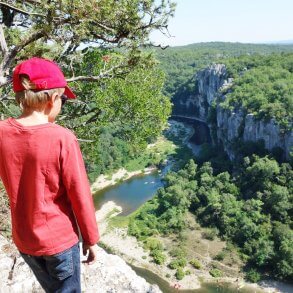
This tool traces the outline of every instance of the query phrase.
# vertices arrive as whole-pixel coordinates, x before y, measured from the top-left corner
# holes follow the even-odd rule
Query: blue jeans
[[[80,276],[80,254],[79,243],[78,243],[70,248],[54,255],[46,256],[33,256],[21,253],[22,257],[32,270],[37,279],[45,291],[49,293],[53,293],[57,292],[62,293],[81,293]]]

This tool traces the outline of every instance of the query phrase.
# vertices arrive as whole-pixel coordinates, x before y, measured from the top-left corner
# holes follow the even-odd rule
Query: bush
[[[224,259],[226,255],[227,254],[223,251],[221,251],[221,252],[217,254],[214,258],[215,260],[220,261],[224,260]]]
[[[144,247],[145,249],[149,249],[150,251],[157,250],[163,250],[163,246],[160,240],[159,240],[155,238],[148,238],[144,243]]]
[[[169,256],[176,257],[186,257],[187,254],[184,248],[179,246],[180,247],[176,247],[171,250],[169,254],[171,255]]]
[[[159,264],[160,265],[165,263],[166,259],[166,257],[161,250],[155,249],[157,250],[152,250],[150,254],[153,258],[155,263]]]
[[[194,259],[190,261],[190,264],[196,269],[201,269],[201,264],[198,260]]]
[[[258,272],[254,269],[250,269],[246,274],[246,279],[251,282],[256,283],[261,279],[261,276],[259,272]]]
[[[178,268],[176,272],[175,276],[177,279],[178,280],[182,280],[184,278],[185,274],[182,268]]]
[[[212,229],[206,230],[206,231],[202,233],[202,237],[205,239],[210,240],[214,240],[218,234],[218,230],[214,228],[210,228]]]
[[[214,269],[216,268],[212,269],[209,271],[209,272],[211,276],[216,278],[221,277],[222,277],[222,272],[218,269]]]
[[[184,268],[186,266],[187,262],[188,261],[184,258],[181,258],[173,260],[169,263],[169,268],[173,269]]]

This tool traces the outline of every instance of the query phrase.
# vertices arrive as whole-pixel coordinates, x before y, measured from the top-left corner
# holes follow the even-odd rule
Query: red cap
[[[64,95],[71,99],[75,99],[76,97],[75,95],[68,86],[64,76],[61,70],[56,63],[50,60],[45,59],[41,58],[34,57],[17,65],[14,70],[13,75],[13,88],[14,92],[19,92],[25,90],[21,83],[20,75],[23,74],[27,75],[32,83],[36,86],[35,90],[42,90],[58,88],[65,88]]]

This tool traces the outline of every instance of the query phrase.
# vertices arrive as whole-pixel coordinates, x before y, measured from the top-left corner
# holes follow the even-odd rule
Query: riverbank
[[[144,174],[148,174],[157,170],[157,167],[153,166],[151,167],[143,168],[133,171],[129,171],[125,168],[121,168],[112,174],[108,175],[101,174],[91,185],[91,192],[94,193],[107,187],[115,185],[119,182],[127,180],[132,177]],[[173,120],[168,121],[168,127],[166,131],[166,136],[172,137],[175,141],[180,142],[181,145],[187,145],[192,151],[194,147],[189,142],[190,138],[194,135],[194,128],[189,125],[184,125],[184,123]],[[150,153],[157,156],[162,160],[166,162],[168,159],[167,157],[173,155],[178,145],[164,137],[159,137],[157,141],[154,143],[147,145],[146,151],[149,156]]]
[[[240,274],[233,277],[227,277],[213,278],[209,273],[209,271],[199,270],[192,271],[192,274],[185,276],[182,280],[178,281],[174,275],[174,270],[172,270],[165,265],[159,265],[153,262],[151,257],[148,252],[144,250],[142,246],[135,237],[127,235],[127,227],[109,226],[109,219],[122,213],[122,208],[118,206],[113,202],[109,202],[102,207],[102,209],[96,212],[97,219],[103,219],[103,221],[99,223],[102,243],[115,254],[123,258],[128,263],[140,268],[145,269],[154,273],[162,279],[169,283],[170,289],[174,288],[175,284],[179,285],[181,290],[195,290],[200,288],[202,283],[207,283],[228,284],[236,290],[240,292],[267,292],[265,293],[287,292],[286,285],[279,282],[262,282],[259,284],[246,283]],[[166,259],[166,263],[171,260]]]
[[[111,186],[117,184],[118,182],[127,180],[131,178],[132,177],[137,176],[143,174],[148,174],[157,170],[157,167],[147,167],[142,170],[132,171],[133,172],[128,171],[124,168],[121,168],[109,177],[109,176],[103,174],[99,176],[91,186],[91,192],[94,193],[109,186]]]

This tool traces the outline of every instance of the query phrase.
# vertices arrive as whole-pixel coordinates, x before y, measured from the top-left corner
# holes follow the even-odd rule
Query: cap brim
[[[65,90],[64,95],[65,95],[70,99],[75,99],[76,97],[76,96],[71,90],[68,86],[65,86]]]

